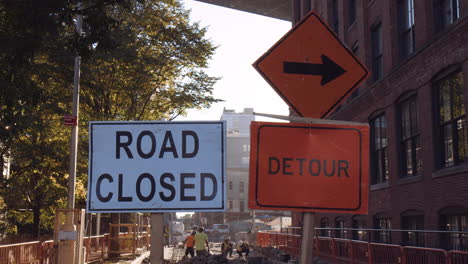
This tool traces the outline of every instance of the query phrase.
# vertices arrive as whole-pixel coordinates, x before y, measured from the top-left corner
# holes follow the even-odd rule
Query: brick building
[[[371,128],[370,161],[371,180],[368,215],[349,215],[317,214],[316,223],[323,227],[343,227],[389,229],[468,230],[468,142],[465,115],[468,104],[468,96],[464,95],[468,90],[468,0],[458,0],[336,1],[313,1],[309,3],[297,1],[295,16],[296,20],[309,9],[313,9],[324,17],[343,42],[365,63],[372,74],[370,78],[332,115],[333,119],[368,122]],[[438,236],[425,246],[464,249],[468,249],[468,236],[460,234]],[[421,245],[422,240],[407,233],[393,235],[388,232],[376,232],[373,241]],[[356,233],[353,238],[359,239],[360,235]]]
[[[221,1],[224,6],[284,19],[288,11],[290,20],[295,24],[312,9],[321,15],[344,43],[361,59],[371,72],[370,78],[356,91],[331,115],[332,119],[368,122],[371,128],[370,156],[371,176],[369,215],[316,214],[316,224],[323,227],[346,227],[387,229],[468,230],[468,133],[465,117],[468,105],[468,49],[468,0],[399,0],[389,1],[367,0],[287,0],[274,2],[277,7],[283,7],[284,12],[279,15],[277,8],[259,1],[257,6],[239,4],[232,7],[232,1]],[[450,235],[437,235],[427,246],[464,249],[468,249],[468,235],[454,233]],[[395,235],[384,231],[373,234],[373,241],[420,245],[418,238],[407,233]],[[295,214],[294,221],[296,225],[301,225],[301,214]],[[359,239],[364,234],[355,232],[354,238]]]

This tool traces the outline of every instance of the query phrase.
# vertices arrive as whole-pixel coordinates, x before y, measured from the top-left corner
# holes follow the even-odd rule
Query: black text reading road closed
[[[211,201],[216,197],[219,185],[217,179],[212,172],[195,172],[191,171],[175,173],[170,171],[160,172],[147,171],[142,173],[127,175],[123,173],[103,173],[96,179],[95,191],[98,201],[105,203],[114,200],[123,203],[129,203],[137,200],[144,203],[157,200],[162,202],[183,201]],[[186,130],[176,133],[169,130],[165,131],[157,131],[144,130],[136,134],[129,131],[120,130],[115,132],[115,152],[113,156],[117,160],[148,160],[155,159],[155,163],[160,159],[192,159],[196,157],[201,147],[198,135],[195,131]],[[160,142],[156,139],[163,138]]]

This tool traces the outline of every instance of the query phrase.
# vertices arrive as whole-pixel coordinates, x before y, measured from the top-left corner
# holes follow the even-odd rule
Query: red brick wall
[[[334,119],[367,122],[374,112],[385,111],[388,125],[390,182],[389,187],[370,191],[370,205],[367,223],[369,228],[373,227],[373,215],[386,212],[392,219],[392,228],[400,228],[401,213],[409,209],[425,211],[424,229],[439,229],[439,211],[448,206],[468,206],[468,165],[462,165],[440,171],[435,164],[434,145],[435,139],[434,133],[432,80],[440,72],[454,64],[460,66],[464,73],[465,108],[468,108],[468,0],[460,0],[460,12],[462,17],[446,30],[437,34],[433,32],[432,0],[415,0],[416,53],[404,60],[399,59],[396,5],[396,1],[376,1],[358,0],[357,22],[351,28],[347,28],[342,2],[339,7],[340,21],[340,36],[350,48],[354,42],[359,41],[359,56],[371,70],[370,29],[375,21],[381,21],[384,35],[384,78],[377,82],[367,81],[363,86],[361,95],[342,107],[340,111],[333,116]],[[423,164],[422,175],[408,180],[401,180],[398,174],[398,145],[396,117],[396,110],[399,97],[409,91],[416,91],[419,110],[419,122]],[[328,217],[332,227],[338,214],[316,214],[316,222],[318,226],[322,217]],[[347,227],[351,227],[351,215],[344,215]],[[301,214],[295,214],[295,218],[300,218]]]

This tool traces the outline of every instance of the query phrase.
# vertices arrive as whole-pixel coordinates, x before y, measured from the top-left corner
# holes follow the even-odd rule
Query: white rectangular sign
[[[90,140],[89,151],[89,170],[87,212],[166,212],[189,211],[224,211],[226,207],[225,177],[226,153],[226,121],[202,122],[90,122],[89,129]]]

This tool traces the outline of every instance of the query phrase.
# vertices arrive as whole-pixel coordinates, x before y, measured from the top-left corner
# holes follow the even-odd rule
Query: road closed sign
[[[224,211],[226,202],[225,182],[226,146],[226,124],[222,120],[213,122],[90,122],[89,129],[90,140],[89,149],[89,168],[87,212],[166,212],[189,211]]]
[[[310,212],[331,212],[361,214],[366,214],[368,209],[369,145],[369,129],[366,124],[358,125],[306,124],[258,122],[252,122],[251,127],[250,183],[249,190],[249,208],[264,210],[284,210]]]

